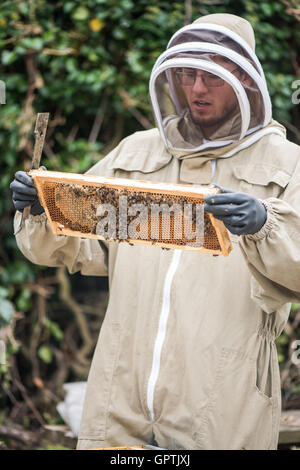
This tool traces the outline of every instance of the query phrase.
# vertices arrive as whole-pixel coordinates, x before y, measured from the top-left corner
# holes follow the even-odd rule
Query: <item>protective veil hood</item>
[[[159,56],[152,70],[149,88],[150,98],[157,126],[167,148],[176,154],[198,154],[210,150],[222,150],[224,159],[224,147],[232,153],[232,149],[239,147],[246,139],[249,144],[271,131],[284,135],[284,128],[272,120],[271,104],[264,74],[260,63],[255,53],[255,41],[253,29],[247,20],[231,14],[213,14],[199,18],[195,22],[180,29],[171,38],[165,52]]]

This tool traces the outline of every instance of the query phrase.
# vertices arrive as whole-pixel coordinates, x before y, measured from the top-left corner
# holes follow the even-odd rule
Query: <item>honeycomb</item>
[[[204,197],[218,193],[219,189],[213,186],[198,186],[104,177],[38,170],[32,170],[28,173],[33,179],[54,234],[91,238],[128,243],[132,245],[140,244],[151,245],[156,245],[166,249],[181,249],[218,254],[228,255],[232,248],[228,232],[223,223],[215,218],[210,214],[203,211]]]

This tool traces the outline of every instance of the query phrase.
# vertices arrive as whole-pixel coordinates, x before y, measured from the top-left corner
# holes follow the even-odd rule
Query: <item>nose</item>
[[[197,93],[204,93],[208,91],[208,89],[204,82],[201,74],[199,75],[197,74],[194,85],[193,86],[193,91]]]

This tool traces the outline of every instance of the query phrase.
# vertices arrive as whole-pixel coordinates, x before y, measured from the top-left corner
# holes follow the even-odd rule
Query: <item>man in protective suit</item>
[[[222,220],[230,232],[233,249],[228,257],[178,250],[166,251],[154,246],[137,246],[53,235],[30,179],[24,172],[18,172],[12,185],[14,203],[17,210],[15,224],[19,226],[21,212],[26,205],[32,204],[32,213],[16,237],[18,245],[26,257],[34,263],[50,266],[66,266],[71,274],[78,271],[86,275],[109,276],[110,299],[90,370],[78,444],[78,449],[151,443],[167,449],[276,449],[281,408],[279,367],[274,342],[286,324],[291,302],[300,302],[300,148],[286,139],[284,127],[272,119],[270,100],[263,71],[255,52],[254,32],[246,20],[230,14],[214,14],[203,17],[177,31],[171,39],[165,52],[157,59],[151,74],[149,91],[157,128],[136,133],[124,139],[111,153],[89,170],[87,174],[177,183],[216,184],[221,188],[221,194],[206,198],[205,210]]]

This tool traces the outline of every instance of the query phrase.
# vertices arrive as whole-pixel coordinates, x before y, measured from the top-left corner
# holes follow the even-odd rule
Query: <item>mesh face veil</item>
[[[149,88],[150,98],[156,123],[167,148],[192,152],[212,148],[221,147],[238,141],[269,124],[271,117],[271,105],[264,75],[260,63],[250,46],[239,36],[227,28],[214,24],[194,23],[179,30],[171,39],[166,50],[157,60],[152,71]]]

